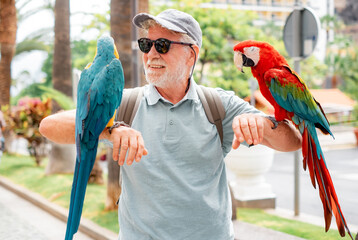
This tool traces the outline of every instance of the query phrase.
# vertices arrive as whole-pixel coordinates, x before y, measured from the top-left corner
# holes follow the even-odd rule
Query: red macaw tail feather
[[[302,134],[303,139],[302,148],[303,160],[303,164],[304,170],[308,166],[309,171],[312,184],[316,189],[316,181],[319,187],[319,194],[323,205],[325,221],[325,230],[328,231],[330,227],[332,216],[332,212],[333,212],[340,235],[343,237],[345,236],[345,230],[347,231],[352,240],[354,240],[350,232],[345,219],[342,213],[331,177],[326,165],[320,145],[318,140],[316,131],[313,125],[306,125]]]
[[[316,188],[315,173],[313,167],[313,160],[312,151],[310,151],[311,147],[307,131],[307,128],[305,128],[302,137],[303,138],[302,145],[302,153],[304,158],[303,161],[303,167],[306,172],[307,164],[309,168],[309,172],[312,184],[314,188]]]

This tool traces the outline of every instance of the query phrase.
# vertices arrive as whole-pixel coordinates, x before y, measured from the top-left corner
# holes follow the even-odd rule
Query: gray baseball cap
[[[185,33],[195,41],[197,45],[201,48],[202,42],[202,32],[199,24],[192,16],[188,14],[175,9],[168,9],[155,16],[145,13],[140,13],[136,15],[133,19],[133,23],[139,28],[143,28],[142,23],[149,19],[153,20],[163,27],[170,30],[181,33]]]

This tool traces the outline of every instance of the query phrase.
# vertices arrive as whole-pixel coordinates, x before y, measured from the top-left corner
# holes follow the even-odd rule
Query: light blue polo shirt
[[[144,86],[144,94],[131,127],[141,132],[145,145],[148,150],[148,155],[143,157],[139,163],[135,162],[130,166],[125,165],[121,168],[122,180],[122,192],[120,198],[118,211],[120,228],[119,239],[124,240],[183,240],[187,239],[194,240],[202,239],[211,240],[225,240],[234,239],[231,217],[231,201],[228,186],[224,158],[231,148],[233,138],[232,121],[235,116],[244,113],[261,113],[233,93],[217,89],[226,110],[226,116],[223,122],[224,136],[223,147],[220,141],[216,126],[208,121],[201,102],[196,91],[196,84],[192,79],[190,87],[184,98],[178,103],[174,105],[162,97],[153,85]]]

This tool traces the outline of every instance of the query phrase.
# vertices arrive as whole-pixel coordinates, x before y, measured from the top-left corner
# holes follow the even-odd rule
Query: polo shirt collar
[[[145,95],[149,106],[150,105],[154,105],[160,100],[164,101],[165,102],[170,102],[163,97],[160,94],[153,84],[149,84],[148,91],[146,91]],[[186,94],[183,98],[178,104],[186,100],[200,101],[197,93],[196,90],[197,85],[195,81],[194,81],[192,77],[190,80],[190,84],[189,89]]]

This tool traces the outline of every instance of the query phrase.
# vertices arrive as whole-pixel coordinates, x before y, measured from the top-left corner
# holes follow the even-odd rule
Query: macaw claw
[[[267,118],[275,125],[271,128],[273,129],[276,129],[278,126],[279,122],[272,116],[266,116],[266,118]]]

